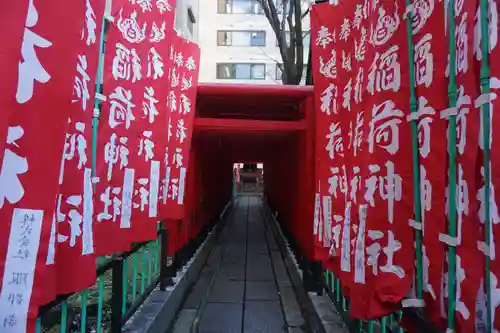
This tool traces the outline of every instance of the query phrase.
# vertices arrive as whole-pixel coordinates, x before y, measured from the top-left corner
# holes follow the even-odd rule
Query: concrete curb
[[[302,273],[293,253],[290,248],[288,243],[276,219],[268,208],[268,214],[279,248],[284,259],[285,265],[296,293],[298,301],[306,321],[310,327],[313,333],[350,333],[346,325],[338,313],[333,304],[326,294],[320,296],[312,292],[306,292],[303,286]]]
[[[215,244],[219,234],[223,227],[224,223],[219,223],[209,233],[204,242],[186,265],[179,271],[174,279],[176,282],[174,286],[168,287],[166,291],[162,291],[157,287],[147,298],[142,305],[127,323],[121,332],[130,333],[164,333],[173,323],[189,289],[196,281],[211,251]],[[221,215],[221,220],[223,220],[232,203],[228,203]]]

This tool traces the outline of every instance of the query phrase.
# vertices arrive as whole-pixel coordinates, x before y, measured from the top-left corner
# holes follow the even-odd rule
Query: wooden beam
[[[195,131],[224,131],[239,132],[246,131],[244,132],[253,131],[257,132],[268,131],[278,131],[282,132],[301,131],[306,130],[307,124],[305,120],[293,121],[275,121],[255,120],[233,119],[207,118],[194,118],[194,127]]]

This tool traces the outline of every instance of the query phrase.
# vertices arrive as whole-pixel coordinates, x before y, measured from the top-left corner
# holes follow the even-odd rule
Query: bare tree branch
[[[303,41],[304,35],[302,25],[302,19],[308,15],[310,11],[310,7],[303,9],[302,4],[303,0],[280,0],[280,11],[277,10],[276,0],[258,0],[263,9],[264,13],[270,24],[275,34],[279,50],[283,61],[282,64],[273,59],[282,71],[282,80],[284,84],[291,84],[296,85],[300,84],[303,75],[304,67],[304,45]],[[287,40],[287,32],[289,32],[289,40]]]

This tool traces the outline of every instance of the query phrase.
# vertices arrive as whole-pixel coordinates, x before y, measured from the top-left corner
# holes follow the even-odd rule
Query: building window
[[[279,81],[282,80],[283,76],[283,73],[281,69],[282,68],[283,68],[283,64],[281,63],[282,64],[277,64],[275,70],[275,79]],[[304,64],[302,76],[302,80],[305,80],[307,75],[307,64]],[[280,67],[281,65],[281,68]]]
[[[302,36],[303,34],[303,42],[304,48],[309,48],[310,44],[310,31],[303,31]],[[286,31],[285,33],[285,37],[287,45],[291,44],[290,43],[290,31]],[[278,42],[278,38],[276,41],[276,46],[279,46]]]
[[[187,11],[187,26],[191,34],[191,36],[194,36],[193,29],[195,22],[196,24],[196,19],[191,7],[189,7]]]
[[[223,14],[263,14],[262,8],[257,0],[218,0],[218,13]]]
[[[217,79],[226,79],[249,80],[264,80],[266,76],[266,65],[262,63],[222,63],[217,65]]]
[[[217,31],[217,45],[222,46],[266,46],[266,31]]]

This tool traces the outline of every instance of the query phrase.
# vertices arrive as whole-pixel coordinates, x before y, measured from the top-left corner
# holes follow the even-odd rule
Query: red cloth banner
[[[162,192],[162,216],[170,220],[175,219],[182,219],[184,215],[184,205],[186,178],[188,169],[194,116],[196,108],[196,97],[198,81],[200,53],[200,49],[198,45],[176,35],[173,39],[170,55],[172,66],[169,73],[170,80],[167,103],[169,111],[167,122],[167,147],[168,151],[165,157],[165,173],[163,177]]]
[[[82,290],[91,286],[95,283],[96,275],[96,258],[94,254],[93,224],[94,204],[92,178],[91,152],[92,138],[92,124],[95,94],[95,85],[98,66],[101,30],[105,4],[104,0],[87,0],[80,15],[86,19],[82,21],[81,29],[82,33],[74,68],[73,102],[70,109],[69,126],[66,136],[59,178],[59,192],[56,199],[56,210],[54,214],[51,236],[51,250],[47,262],[48,266],[55,263],[57,274],[57,294],[65,294]]]
[[[67,6],[67,2],[58,0],[40,1],[35,0],[9,3],[8,13],[14,14],[4,21],[9,24],[2,34],[9,35],[8,44],[12,43],[17,36],[21,53],[14,51],[17,59],[10,56],[1,59],[2,65],[17,69],[16,74],[9,70],[2,74],[5,82],[2,92],[3,109],[9,111],[4,119],[8,125],[6,140],[2,137],[3,159],[0,171],[0,219],[3,225],[0,234],[0,330],[4,332],[34,332],[37,306],[54,297],[46,287],[48,269],[46,265],[50,234],[57,190],[60,166],[72,97],[78,46],[80,42],[82,24],[84,17],[78,6],[70,11],[60,10]],[[12,51],[10,46],[6,52]],[[11,77],[4,76],[10,73]]]
[[[456,45],[450,46],[456,49],[456,95],[457,99],[456,112],[456,125],[457,129],[456,144],[457,155],[456,162],[456,214],[457,236],[454,240],[456,244],[456,300],[455,315],[458,332],[474,332],[474,316],[476,305],[476,299],[481,279],[484,274],[484,257],[478,249],[477,243],[482,238],[478,216],[478,202],[476,198],[477,188],[477,174],[478,142],[480,118],[478,110],[474,108],[474,103],[479,94],[479,72],[474,70],[474,24],[478,1],[473,0],[464,2],[457,2],[455,6],[455,29]],[[441,310],[442,319],[447,319],[448,289],[448,254],[443,268],[442,289],[440,294]],[[446,199],[446,212],[448,216],[449,204],[449,191],[447,187]],[[445,74],[449,76],[449,65]],[[449,28],[445,31],[449,37]]]
[[[2,48],[0,51],[0,71],[2,74],[0,81],[0,88],[4,93],[0,95],[0,107],[1,111],[0,124],[0,151],[4,151],[4,147],[8,130],[9,118],[14,109],[9,106],[12,102],[12,94],[6,93],[12,89],[12,79],[18,75],[18,67],[12,64],[17,64],[21,55],[21,45],[23,40],[24,28],[23,24],[16,24],[17,21],[21,22],[25,20],[25,16],[28,9],[28,1],[20,1],[14,5],[7,2],[0,3],[0,12],[5,19],[0,22],[0,32],[8,32],[9,38],[4,40]],[[0,154],[0,166],[3,159],[3,154]]]
[[[161,166],[160,157],[163,158],[165,144],[160,132],[165,114],[161,101],[167,96],[162,96],[161,83],[166,84],[171,33],[166,27],[171,27],[173,23],[173,11],[166,1],[148,2],[135,2],[121,1],[113,4],[114,21],[109,31],[107,52],[108,56],[105,63],[106,73],[112,74],[105,77],[104,85],[107,102],[104,104],[99,136],[103,144],[98,147],[98,174],[100,178],[96,194],[96,220],[95,225],[96,251],[98,255],[110,254],[126,250],[132,241],[145,241],[156,237],[156,223],[158,219],[158,207]]]
[[[316,205],[323,208],[323,225],[327,227],[327,232],[338,248],[342,283],[349,293],[351,304],[351,317],[363,319],[375,318],[394,311],[411,286],[414,267],[413,231],[408,224],[412,217],[413,194],[411,152],[411,144],[403,146],[402,142],[411,142],[411,130],[406,118],[409,112],[409,76],[404,69],[408,67],[407,36],[403,18],[405,7],[390,2],[376,3],[365,1],[364,3],[340,2],[324,20],[330,24],[314,23],[313,33],[317,34],[315,51],[320,49],[314,78],[325,76],[334,79],[324,86],[314,87],[320,94],[317,113],[325,120],[316,122],[327,129],[318,129],[318,152],[326,147],[321,148],[324,138],[329,139],[327,147],[328,157],[317,156],[320,161],[319,180],[329,176],[329,189],[332,200],[339,199],[332,206],[332,212],[325,214],[325,205]],[[320,47],[332,43],[330,54],[323,54]],[[313,23],[324,9],[313,10]],[[341,22],[331,25],[332,17],[341,17]],[[336,230],[331,221],[340,222],[341,230]],[[329,166],[323,167],[322,159],[330,162]]]
[[[337,53],[334,32],[340,29],[342,15],[335,14],[339,9],[327,3],[314,5],[311,12],[311,38],[314,38],[312,63],[315,83],[314,90],[317,111],[315,116],[316,138],[316,176],[317,184],[316,189],[314,219],[315,255],[316,259],[323,261],[325,267],[338,273],[338,267],[333,258],[339,249],[339,241],[341,222],[343,221],[346,190],[346,176],[343,162],[344,148],[338,112],[340,98],[337,84],[338,80],[337,73]]]
[[[447,150],[447,120],[441,117],[441,112],[448,108],[448,80],[444,74],[446,68],[448,53],[441,50],[443,41],[449,39],[445,34],[445,2],[426,0],[416,2],[412,13],[413,48],[415,72],[415,81],[417,104],[417,113],[407,117],[407,121],[417,121],[419,150],[422,230],[423,240],[423,285],[425,304],[425,310],[428,317],[435,322],[440,322],[440,307],[439,299],[441,292],[441,278],[446,246],[439,240],[439,234],[446,232],[445,207],[446,181],[448,155]]]
[[[500,204],[500,197],[497,192],[500,187],[500,159],[494,154],[500,147],[500,115],[497,111],[500,107],[500,100],[498,96],[500,92],[500,63],[494,60],[500,56],[500,46],[498,41],[500,4],[496,1],[490,1],[488,14],[489,20],[489,54],[491,74],[490,85],[491,95],[486,98],[478,98],[475,104],[477,108],[489,102],[490,106],[490,191],[489,199],[490,205],[490,218],[488,222],[491,230],[489,237],[490,245],[488,250],[485,245],[486,232],[482,227],[479,245],[485,256],[489,255],[491,262],[490,280],[492,320],[491,325],[496,331],[500,331],[500,289],[499,285],[500,271],[500,254],[496,246],[500,240],[500,217],[498,208]],[[475,332],[482,333],[487,333],[486,298],[486,281],[483,275],[476,299],[475,324]],[[477,187],[477,197],[479,201],[479,221],[484,228],[486,221],[485,210],[484,178],[483,156],[478,159],[480,167],[478,168],[480,175]],[[483,58],[481,47],[482,39],[480,21],[480,11],[479,6],[476,12],[474,43],[474,55],[477,62],[476,73],[480,70],[480,62]],[[481,124],[478,143],[481,155],[484,148],[482,125],[484,120],[481,113]],[[471,112],[482,112],[478,109]]]
[[[354,272],[356,285],[352,288],[351,313],[354,318],[372,319],[388,314],[398,308],[398,304],[407,293],[411,285],[414,268],[415,251],[413,243],[413,231],[409,226],[409,222],[413,217],[412,148],[410,143],[412,139],[410,125],[406,120],[409,110],[409,89],[407,36],[406,25],[402,19],[406,9],[396,2],[384,2],[367,4],[367,20],[366,29],[371,41],[366,50],[368,60],[364,67],[362,81],[367,90],[363,99],[364,151],[359,163],[365,203],[359,205],[359,225],[357,229]]]

